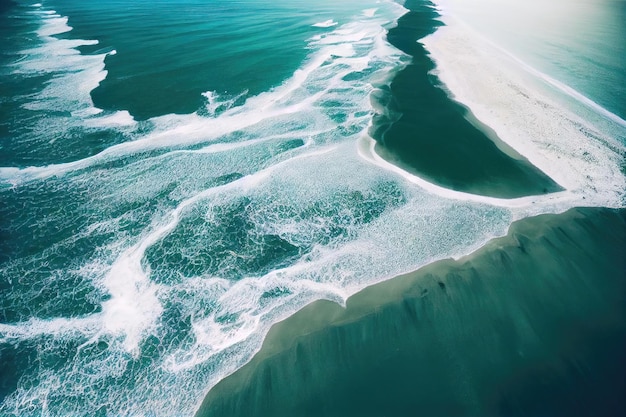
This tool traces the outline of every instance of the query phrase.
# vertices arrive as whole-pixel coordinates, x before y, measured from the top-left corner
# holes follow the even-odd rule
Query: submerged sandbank
[[[249,363],[214,387],[207,395],[197,416],[427,416],[575,416],[582,415],[609,416],[623,414],[626,364],[626,275],[626,210],[578,209],[558,215],[544,215],[515,222],[506,237],[495,239],[469,257],[439,261],[417,271],[368,288],[348,299],[346,308],[324,300],[312,304],[272,328],[259,352]]]
[[[561,81],[559,73],[547,74],[533,67],[517,49],[508,50],[488,28],[470,26],[455,10],[444,7],[440,18],[445,24],[432,34],[420,39],[435,64],[433,75],[442,82],[454,100],[469,108],[476,119],[489,126],[501,141],[524,156],[527,160],[578,199],[577,206],[623,207],[626,184],[624,165],[626,130],[618,117],[595,104],[591,105],[590,99]],[[589,51],[581,51],[582,55],[571,58],[580,61],[594,61],[597,57]],[[526,23],[531,31],[534,23],[531,19]],[[447,2],[436,0],[438,6],[445,6]],[[534,10],[533,15],[541,16],[542,10]],[[563,23],[569,18],[563,15]],[[520,32],[520,40],[525,39]]]
[[[376,150],[382,157],[408,171],[436,184],[456,190],[496,197],[512,198],[558,191],[562,188],[522,156],[499,139],[496,133],[476,119],[468,108],[452,100],[433,73],[435,66],[424,46],[417,41],[433,33],[442,24],[438,19],[439,15],[431,2],[422,0],[408,0],[404,6],[411,10],[399,19],[397,26],[389,31],[388,40],[391,44],[411,56],[411,62],[393,78],[388,94],[374,94],[374,99],[381,114],[375,118],[371,133],[378,143]]]

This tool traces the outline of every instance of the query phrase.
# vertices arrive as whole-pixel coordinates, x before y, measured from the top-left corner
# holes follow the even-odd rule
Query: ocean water
[[[313,300],[328,299],[341,303],[359,289],[441,258],[466,254],[503,233],[514,219],[545,212],[559,212],[580,204],[614,207],[624,206],[623,133],[614,96],[598,98],[582,88],[580,94],[598,103],[578,115],[584,135],[559,150],[560,163],[549,148],[515,148],[563,187],[563,191],[513,199],[486,197],[441,187],[382,160],[368,134],[378,114],[386,112],[373,97],[387,96],[391,79],[410,63],[411,57],[387,42],[386,33],[407,10],[393,1],[260,1],[53,1],[0,3],[0,334],[0,415],[75,415],[148,416],[193,415],[209,388],[250,360],[270,326]],[[445,53],[434,54],[445,80]],[[606,76],[617,81],[622,74],[618,68]],[[557,70],[550,76],[567,83]]]

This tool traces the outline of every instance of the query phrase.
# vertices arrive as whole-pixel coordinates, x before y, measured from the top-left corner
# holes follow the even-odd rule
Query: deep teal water
[[[143,119],[173,113],[191,113],[201,108],[208,101],[201,94],[210,91],[226,97],[239,97],[239,102],[278,85],[295,71],[306,56],[306,40],[320,32],[312,24],[332,18],[342,13],[341,7],[334,7],[328,0],[307,5],[303,2],[279,2],[269,7],[267,2],[251,1],[224,2],[218,1],[133,1],[107,1],[95,6],[90,2],[69,1],[59,5],[64,14],[71,15],[75,30],[72,35],[87,39],[98,38],[99,44],[90,50],[117,50],[117,55],[106,57],[108,76],[92,93],[95,105],[100,108],[113,110],[126,109],[136,118]],[[343,14],[354,9],[354,2],[345,2]]]
[[[384,96],[393,77],[410,62],[410,57],[387,42],[385,33],[404,12],[395,2],[357,1],[155,1],[47,1],[0,2],[0,373],[0,415],[192,415],[208,389],[250,359],[271,324],[319,298],[341,302],[358,289],[444,257],[463,254],[504,233],[512,219],[538,212],[566,209],[572,201],[541,202],[517,209],[485,199],[448,198],[421,188],[372,161],[366,136],[382,109],[371,96]]]

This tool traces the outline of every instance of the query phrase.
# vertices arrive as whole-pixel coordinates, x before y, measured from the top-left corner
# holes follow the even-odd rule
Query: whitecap
[[[324,28],[329,28],[337,25],[338,23],[332,19],[330,19],[325,21],[316,23],[312,25],[313,27]]]
[[[376,13],[379,10],[376,8],[371,8],[363,11],[363,15],[366,17],[370,18],[374,17]]]

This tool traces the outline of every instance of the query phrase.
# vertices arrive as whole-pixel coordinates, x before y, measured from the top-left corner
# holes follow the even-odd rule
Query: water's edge
[[[412,57],[411,62],[396,75],[390,84],[389,96],[374,97],[378,102],[376,106],[385,110],[375,118],[370,134],[377,141],[376,152],[386,160],[409,172],[436,184],[455,190],[495,197],[511,198],[562,191],[561,187],[521,155],[501,141],[496,134],[474,116],[469,108],[455,101],[445,89],[433,71],[435,64],[420,40],[436,31],[443,25],[433,3],[422,0],[409,0],[404,4],[409,10],[388,33],[387,40],[394,46]]]
[[[416,271],[367,288],[349,298],[345,308],[328,301],[317,301],[272,327],[261,349],[250,362],[210,390],[196,416],[274,416],[397,415],[418,414],[426,416],[455,415],[511,416],[547,413],[551,415],[610,415],[625,408],[623,393],[626,358],[622,349],[626,340],[625,291],[626,209],[577,208],[560,215],[543,215],[514,222],[506,237],[494,239],[474,253],[459,260],[441,260]]]

